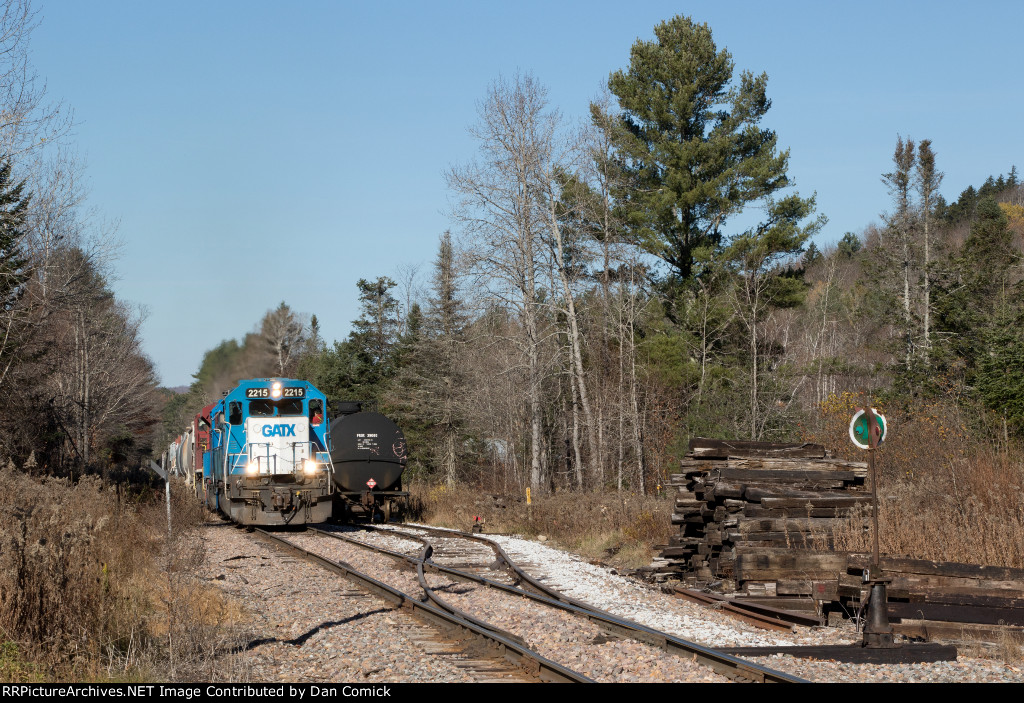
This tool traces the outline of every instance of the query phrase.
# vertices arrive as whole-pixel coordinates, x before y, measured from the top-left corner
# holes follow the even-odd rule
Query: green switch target
[[[851,440],[858,448],[865,449],[871,449],[871,439],[869,429],[868,415],[864,409],[859,409],[855,414],[851,420],[849,428],[849,433]],[[887,423],[885,417],[872,407],[872,412],[874,412],[879,431],[879,435],[878,444],[881,444],[885,439],[887,431]]]

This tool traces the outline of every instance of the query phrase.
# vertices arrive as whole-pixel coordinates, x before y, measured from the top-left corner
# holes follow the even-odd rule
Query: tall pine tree
[[[28,270],[29,262],[22,249],[24,230],[30,196],[24,194],[25,181],[14,183],[12,179],[12,167],[9,160],[4,159],[0,165],[0,385],[2,385],[12,367],[11,363],[22,343],[22,325],[18,322],[22,318],[18,304],[29,276]]]
[[[737,83],[733,83],[734,63],[728,50],[717,48],[707,24],[697,25],[689,17],[678,16],[655,27],[656,41],[638,41],[632,46],[629,70],[613,73],[608,84],[623,112],[612,133],[624,175],[615,194],[632,235],[646,249],[669,264],[677,277],[687,280],[693,271],[695,249],[719,246],[726,223],[748,204],[768,197],[789,185],[787,175],[788,151],[778,152],[776,133],[758,126],[772,104],[766,95],[767,75],[742,72]]]
[[[9,313],[23,291],[23,286],[28,277],[26,269],[28,261],[22,250],[21,245],[24,234],[24,226],[30,197],[23,194],[25,181],[14,183],[12,179],[12,167],[9,160],[3,160],[0,166],[0,308],[5,314]]]

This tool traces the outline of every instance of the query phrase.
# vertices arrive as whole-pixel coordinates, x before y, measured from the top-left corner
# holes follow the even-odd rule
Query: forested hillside
[[[401,424],[410,438],[413,476],[498,490],[603,489],[655,492],[692,436],[779,440],[814,439],[850,455],[844,427],[853,406],[871,401],[889,414],[893,429],[887,471],[902,475],[953,471],[979,451],[1015,451],[1024,429],[1024,337],[1021,333],[1024,226],[1024,192],[1013,167],[946,202],[940,149],[923,135],[894,136],[893,161],[877,165],[892,200],[886,213],[864,212],[865,228],[829,244],[813,197],[790,186],[785,136],[762,126],[771,104],[767,75],[738,70],[728,51],[715,45],[710,28],[680,16],[656,26],[654,39],[637,41],[625,67],[611,74],[607,92],[590,104],[590,123],[579,129],[561,119],[539,78],[526,74],[497,79],[481,101],[478,122],[470,127],[479,151],[449,169],[451,232],[440,233],[436,259],[417,279],[408,270],[358,282],[362,313],[348,338],[326,346],[314,323],[281,303],[242,344],[230,340],[207,354],[191,395],[175,399],[172,427],[231,380],[250,375],[292,375],[311,380],[334,398],[372,400]]]
[[[863,460],[846,435],[853,408],[869,404],[887,415],[889,434],[880,451],[879,538],[885,555],[1024,568],[1024,190],[1011,154],[1000,155],[988,178],[955,194],[946,184],[970,179],[943,171],[943,154],[976,148],[966,131],[960,144],[937,143],[885,103],[877,109],[891,121],[892,157],[877,164],[877,188],[890,196],[884,212],[864,211],[858,231],[832,231],[811,183],[793,184],[785,121],[773,122],[770,79],[755,66],[739,66],[706,26],[681,15],[660,23],[609,71],[606,88],[587,105],[554,105],[540,75],[496,75],[468,126],[472,149],[445,155],[447,230],[415,232],[437,245],[432,262],[371,271],[360,257],[320,257],[322,240],[341,232],[345,249],[388,231],[354,231],[345,209],[330,202],[331,229],[289,231],[304,203],[330,200],[280,153],[319,149],[326,137],[303,121],[260,131],[243,99],[264,101],[272,63],[318,112],[325,81],[255,41],[246,61],[221,40],[238,29],[230,7],[188,24],[189,50],[204,59],[179,73],[177,36],[172,52],[137,51],[138,36],[105,58],[141,64],[159,96],[140,108],[136,88],[89,85],[99,104],[128,95],[122,129],[144,123],[131,166],[157,141],[170,145],[196,178],[194,210],[185,190],[155,186],[115,158],[116,184],[135,178],[157,204],[124,233],[88,200],[87,173],[74,148],[76,121],[70,107],[52,98],[32,67],[29,39],[41,18],[27,0],[0,0],[0,501],[0,680],[248,680],[248,673],[224,669],[221,654],[272,642],[253,638],[212,578],[197,576],[208,536],[199,529],[208,515],[184,484],[157,482],[143,465],[160,457],[196,413],[244,378],[308,379],[337,403],[354,399],[391,417],[404,431],[410,454],[404,479],[415,515],[465,529],[482,514],[489,529],[549,537],[592,559],[616,554],[619,567],[650,564],[653,545],[668,542],[675,496],[664,489],[692,437],[819,442],[846,459]],[[208,217],[188,245],[169,235],[141,269],[144,285],[165,286],[177,310],[160,321],[194,341],[215,313],[223,341],[207,351],[189,387],[161,388],[141,335],[145,311],[115,296],[119,240],[160,239],[160,225],[193,226]],[[237,224],[244,159],[210,158],[210,142],[189,142],[196,132],[235,133],[264,183],[244,197],[272,201],[262,241]],[[325,341],[315,310],[292,309],[292,291],[325,280],[312,298],[335,306],[340,295],[360,302],[346,338]],[[861,512],[828,536],[836,551],[870,550]],[[176,138],[148,125],[157,104],[188,123]],[[343,129],[333,113],[323,119],[347,154],[360,129]],[[242,299],[272,306],[260,319],[239,319]],[[188,88],[182,109],[151,69]],[[217,123],[213,97],[246,125]],[[402,242],[374,241],[374,246],[400,261]],[[248,268],[233,257],[246,247],[263,258]],[[184,344],[153,345],[161,354],[187,356]],[[304,110],[282,98],[275,121]],[[329,89],[349,97],[350,84],[331,74]],[[189,264],[175,269],[160,257],[173,249]],[[331,287],[345,276],[363,276],[351,291]],[[272,140],[280,151],[265,161],[262,151]],[[403,197],[389,180],[389,207]],[[580,125],[560,111],[588,116]]]
[[[38,17],[26,0],[10,0],[0,8],[0,296],[0,461],[46,474],[61,475],[136,467],[152,449],[152,433],[159,425],[160,396],[152,364],[142,351],[140,333],[142,312],[116,299],[109,285],[118,248],[117,226],[104,220],[88,203],[85,170],[69,144],[74,121],[71,109],[47,96],[44,81],[36,76],[30,60],[29,39]]]

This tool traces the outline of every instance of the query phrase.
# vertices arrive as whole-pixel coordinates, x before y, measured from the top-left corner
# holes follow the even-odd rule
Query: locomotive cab
[[[324,522],[331,517],[334,468],[330,453],[330,427],[322,420],[326,397],[308,382],[289,379],[253,379],[242,382],[211,408],[212,427],[210,432],[212,447],[206,485],[207,503],[240,524],[268,526]]]

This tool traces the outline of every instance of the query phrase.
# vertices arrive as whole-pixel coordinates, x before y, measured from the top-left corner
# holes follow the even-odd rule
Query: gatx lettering
[[[262,428],[262,435],[265,437],[273,437],[277,436],[284,437],[296,437],[295,424],[287,425],[264,425]]]

